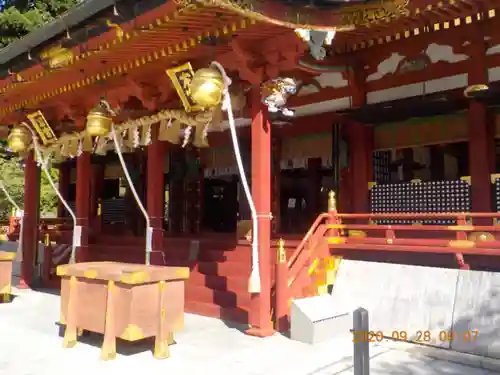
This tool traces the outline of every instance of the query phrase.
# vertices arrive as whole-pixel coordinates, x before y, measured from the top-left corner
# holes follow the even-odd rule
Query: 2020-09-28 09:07
[[[409,333],[405,330],[395,330],[387,334],[381,331],[358,331],[352,330],[353,338],[353,342],[380,342],[385,339],[388,339],[404,341],[425,342],[437,341],[444,342],[452,342],[456,340],[461,340],[464,342],[474,343],[477,339],[479,332],[478,330],[469,330],[461,332],[458,332],[443,330],[436,334],[428,330],[420,330]]]

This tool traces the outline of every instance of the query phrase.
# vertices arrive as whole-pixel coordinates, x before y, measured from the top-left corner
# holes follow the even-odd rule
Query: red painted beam
[[[464,255],[477,255],[500,256],[500,248],[467,248],[451,247],[429,246],[403,246],[371,244],[337,244],[333,245],[330,245],[331,252],[336,255],[337,250],[344,251],[352,250],[371,251],[403,252],[424,253],[430,253],[453,254],[460,253]]]

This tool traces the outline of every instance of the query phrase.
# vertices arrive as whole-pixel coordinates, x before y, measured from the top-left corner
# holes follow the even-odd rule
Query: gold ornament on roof
[[[31,143],[31,135],[27,129],[21,126],[17,126],[13,128],[8,136],[8,147],[12,152],[18,153],[26,151],[29,147]]]
[[[378,4],[367,4],[347,6],[341,10],[342,15],[341,20],[342,25],[352,25],[358,27],[367,27],[378,22],[387,22],[398,18],[402,16],[409,16],[410,14],[408,7],[410,0],[383,0]]]
[[[40,57],[42,61],[48,64],[49,68],[55,69],[56,68],[60,68],[71,64],[73,60],[73,52],[69,49],[61,46],[60,44],[56,46],[50,47],[44,50],[40,53]]]
[[[113,123],[111,114],[106,106],[101,103],[94,108],[87,114],[86,129],[87,133],[91,136],[95,136],[102,137],[108,135],[111,130],[112,123]]]
[[[410,15],[409,5],[411,0],[382,0],[365,4],[350,5],[347,1],[344,6],[338,6],[334,8],[309,6],[302,3],[298,4],[284,4],[279,1],[233,0],[199,0],[204,4],[210,6],[216,6],[231,10],[255,21],[263,22],[294,29],[310,29],[326,31],[344,31],[351,30],[357,27],[365,27],[378,22],[386,22],[404,16]]]

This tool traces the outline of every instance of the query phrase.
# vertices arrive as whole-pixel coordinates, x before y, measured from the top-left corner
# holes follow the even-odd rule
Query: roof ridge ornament
[[[321,1],[322,6],[315,6],[303,1],[291,1],[286,3],[282,1],[234,0],[173,0],[182,4],[199,2],[207,6],[216,6],[233,11],[254,20],[294,29],[309,29],[325,31],[347,31],[359,27],[367,27],[374,23],[385,22],[410,14],[409,5],[411,0],[370,0],[366,1],[360,0],[346,0],[330,1],[328,6],[327,1]]]

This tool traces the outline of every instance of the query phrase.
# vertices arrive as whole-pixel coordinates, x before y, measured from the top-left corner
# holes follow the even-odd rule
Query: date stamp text
[[[383,341],[385,339],[389,339],[402,341],[427,342],[454,342],[459,341],[473,343],[477,340],[479,334],[479,330],[467,330],[462,332],[458,332],[443,330],[439,332],[433,332],[426,330],[420,330],[412,332],[404,330],[395,330],[391,332],[373,331],[358,331],[352,330],[353,338],[353,343],[362,342],[370,342],[374,343]]]

